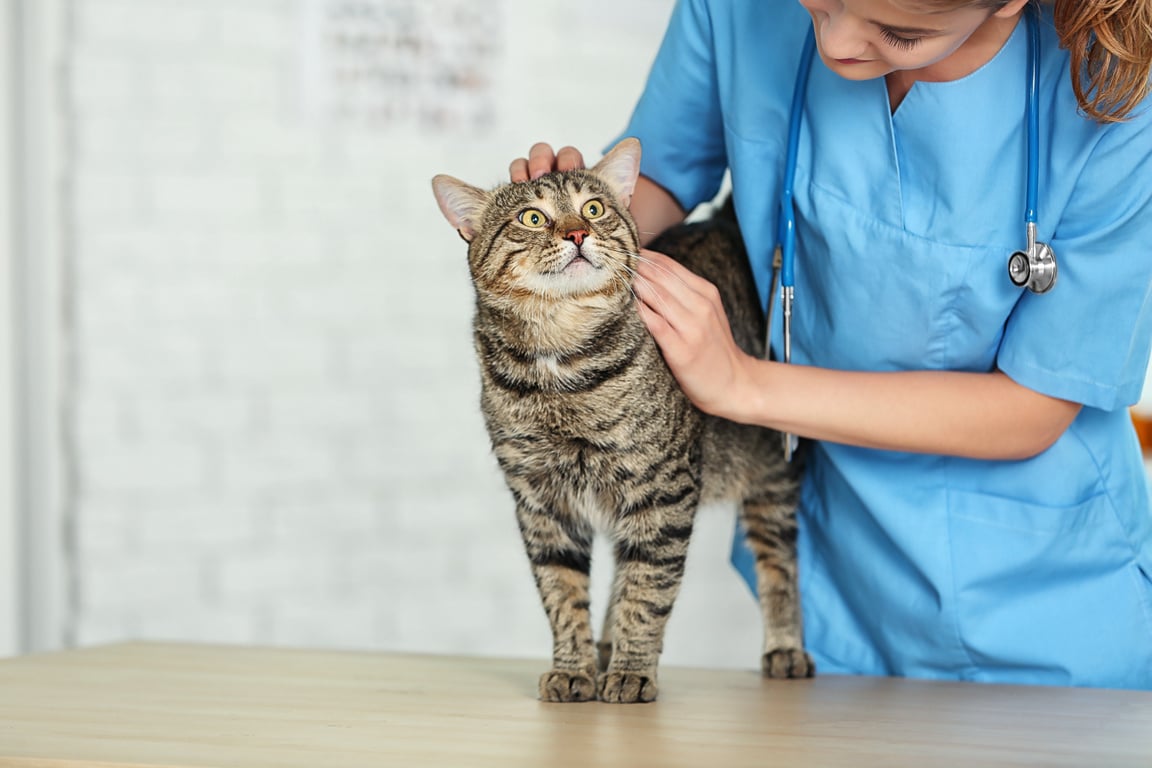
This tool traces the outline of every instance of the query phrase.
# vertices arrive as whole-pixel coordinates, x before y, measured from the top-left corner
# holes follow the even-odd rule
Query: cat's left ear
[[[441,174],[432,178],[432,185],[435,196],[441,211],[450,224],[456,229],[464,240],[471,242],[479,228],[481,216],[488,203],[488,193],[481,189],[468,184],[453,177]]]
[[[591,170],[607,182],[614,193],[624,206],[628,206],[635,188],[640,169],[641,147],[639,140],[632,138],[625,138],[613,147]]]

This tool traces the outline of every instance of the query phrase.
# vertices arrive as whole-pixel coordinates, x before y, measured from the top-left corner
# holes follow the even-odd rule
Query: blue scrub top
[[[1146,106],[1125,123],[1102,126],[1080,115],[1048,10],[1041,24],[1039,236],[1056,250],[1060,277],[1051,293],[1035,296],[1010,283],[1007,256],[1025,245],[1026,79],[1028,48],[1024,22],[992,61],[962,80],[916,84],[892,115],[883,79],[859,82],[841,79],[815,58],[805,106],[796,180],[797,234],[794,362],[850,370],[1000,370],[1030,389],[1085,405],[1077,419],[1051,448],[1030,460],[995,462],[874,450],[823,442],[812,444],[801,495],[799,553],[806,642],[821,671],[1026,683],[1152,688],[1152,523],[1145,470],[1126,407],[1139,398],[1152,336],[1152,110]],[[717,195],[726,170],[761,292],[766,297],[794,76],[810,18],[799,4],[734,0],[680,0],[628,130],[643,144],[642,172],[669,191],[687,211]],[[752,584],[751,559],[738,543],[733,560]],[[779,352],[782,321],[774,318],[774,348]]]

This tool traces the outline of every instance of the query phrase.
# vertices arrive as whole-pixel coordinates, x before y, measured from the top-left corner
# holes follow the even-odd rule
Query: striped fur
[[[547,701],[651,702],[657,695],[656,673],[665,625],[680,585],[696,509],[703,500],[739,499],[748,542],[755,554],[765,629],[764,674],[773,677],[809,676],[814,670],[802,644],[796,580],[794,512],[798,483],[795,467],[782,461],[779,434],[702,415],[683,395],[638,316],[630,288],[638,251],[637,231],[626,207],[638,165],[639,145],[627,139],[591,170],[551,174],[535,181],[501,186],[489,193],[442,175],[433,180],[437,198],[447,218],[469,242],[469,260],[477,298],[474,333],[482,381],[482,408],[495,454],[516,503],[516,513],[529,561],[553,634],[553,668],[540,678],[539,697]],[[763,316],[735,221],[730,211],[707,222],[675,228],[652,245],[719,285],[738,343],[753,355],[762,352]],[[612,598],[598,647],[590,621],[588,587],[593,535],[599,529],[614,543],[615,571]],[[547,224],[533,228],[517,219],[527,208],[543,212]],[[602,215],[583,216],[590,201],[603,203]]]

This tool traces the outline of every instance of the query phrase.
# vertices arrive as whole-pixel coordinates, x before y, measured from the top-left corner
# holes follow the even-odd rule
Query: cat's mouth
[[[566,271],[588,268],[596,268],[596,266],[586,257],[582,254],[578,253],[562,268],[562,271],[568,272]]]
[[[551,259],[537,264],[531,273],[524,275],[524,287],[553,298],[567,298],[577,296],[589,296],[607,291],[621,282],[613,280],[612,260],[597,250],[584,248],[553,254]]]
[[[602,292],[611,281],[612,270],[609,262],[600,253],[586,249],[572,249],[565,253],[556,255],[551,261],[539,265],[533,276],[527,278],[529,283],[543,294],[557,297],[582,295]]]
[[[597,270],[602,268],[580,251],[578,251],[565,261],[549,272],[556,274],[579,274],[591,270]]]

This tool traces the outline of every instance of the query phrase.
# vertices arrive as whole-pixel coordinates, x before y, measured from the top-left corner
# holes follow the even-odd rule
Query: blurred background
[[[663,32],[673,0],[488,0],[0,0],[0,180],[0,656],[130,640],[163,640],[545,658],[551,641],[514,521],[512,503],[491,456],[478,408],[478,377],[470,339],[472,297],[463,244],[439,214],[428,180],[441,171],[487,187],[505,180],[509,162],[539,140],[576,145],[592,162],[624,127]],[[663,657],[668,664],[758,668],[759,610],[727,563],[733,510],[703,511]],[[593,571],[596,610],[602,610],[609,579],[603,557]]]

